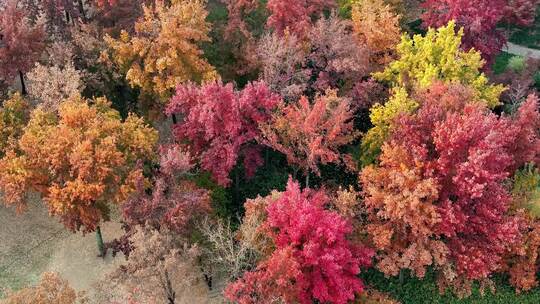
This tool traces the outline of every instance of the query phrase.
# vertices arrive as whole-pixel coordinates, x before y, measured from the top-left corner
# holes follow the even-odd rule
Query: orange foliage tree
[[[395,53],[396,47],[400,41],[401,33],[399,25],[399,16],[394,13],[389,5],[385,4],[383,0],[361,0],[353,3],[352,8],[352,19],[354,31],[360,42],[368,46],[370,53],[370,59],[372,63],[384,65],[388,63],[392,60]]]
[[[27,193],[34,191],[41,195],[51,215],[58,216],[63,224],[72,231],[79,231],[82,227],[84,232],[97,230],[99,236],[99,222],[108,219],[110,203],[121,203],[134,189],[134,180],[143,173],[136,163],[153,158],[158,133],[146,125],[142,119],[131,115],[123,122],[118,112],[110,108],[110,103],[102,97],[88,102],[78,97],[64,101],[60,106],[58,113],[45,111],[39,108],[33,111],[29,122],[14,148],[9,150],[0,161],[0,188],[4,193],[4,202],[8,205],[15,205],[20,212],[26,207]]]
[[[174,0],[170,6],[159,0],[151,7],[143,6],[144,15],[135,25],[135,33],[131,36],[123,30],[118,40],[108,36],[104,37],[112,52],[112,60],[126,72],[126,78],[131,86],[140,88],[143,94],[160,97],[163,103],[171,96],[176,85],[188,81],[201,81],[213,79],[217,76],[213,67],[201,56],[203,52],[197,44],[210,41],[208,34],[210,30],[210,24],[205,20],[208,14],[201,0],[185,1]]]
[[[38,304],[75,304],[78,297],[74,289],[70,286],[68,282],[59,277],[57,273],[47,272],[42,274],[42,277],[38,285],[22,289],[14,293],[8,295],[6,299],[1,302],[5,304],[25,304],[29,303]]]

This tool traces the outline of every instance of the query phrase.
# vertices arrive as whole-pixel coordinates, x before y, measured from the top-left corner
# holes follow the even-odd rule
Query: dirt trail
[[[97,257],[97,252],[95,234],[70,233],[55,219],[49,216],[42,204],[36,200],[29,207],[28,211],[18,216],[13,209],[4,207],[0,202],[0,298],[2,298],[2,289],[11,289],[16,290],[26,286],[32,285],[39,281],[41,273],[48,271],[54,271],[59,273],[61,277],[69,281],[70,285],[78,291],[89,290],[98,281],[125,261],[121,254],[113,259],[110,254],[104,259]],[[209,292],[204,283],[200,284],[183,290],[179,289],[177,295],[177,302],[181,304],[185,303],[193,304],[222,303],[220,291]],[[102,225],[102,230],[105,241],[121,235],[122,231],[119,222],[110,222]]]
[[[56,271],[64,278],[68,280],[72,286],[78,290],[87,289],[99,278],[123,262],[123,257],[113,258],[109,256],[104,259],[97,257],[95,234],[89,234],[85,236],[80,233],[70,233],[59,223],[48,215],[47,210],[40,204],[36,202],[30,205],[28,211],[19,215],[12,209],[0,205],[0,287],[7,289],[17,289],[37,282],[44,271]],[[110,239],[119,236],[121,232],[120,225],[112,222],[103,224],[102,230],[105,239]]]

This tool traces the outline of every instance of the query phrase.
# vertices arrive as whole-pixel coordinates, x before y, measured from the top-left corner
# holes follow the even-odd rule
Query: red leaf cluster
[[[251,144],[259,135],[258,125],[270,119],[271,111],[281,103],[281,99],[278,95],[272,94],[264,82],[249,83],[242,91],[236,91],[231,83],[226,85],[220,82],[212,82],[199,87],[192,84],[178,86],[176,92],[166,110],[167,115],[179,114],[182,120],[173,127],[174,135],[179,142],[190,141],[189,147],[192,154],[200,163],[202,169],[210,171],[217,182],[221,185],[228,185],[231,181],[228,175],[242,155],[247,174],[253,174],[257,167],[263,163],[260,155]]]
[[[358,277],[361,267],[370,266],[373,250],[351,244],[346,237],[353,231],[350,223],[336,212],[324,209],[329,200],[324,190],[314,191],[308,189],[301,191],[298,183],[290,180],[285,191],[276,199],[270,199],[266,208],[267,220],[262,224],[275,245],[275,251],[252,272],[247,272],[241,279],[227,287],[225,294],[229,300],[244,304],[251,303],[274,303],[277,299],[289,303],[312,303],[316,301],[322,303],[347,303],[355,298],[355,294],[363,291],[363,283]]]
[[[504,253],[520,239],[519,220],[507,213],[512,199],[505,181],[520,166],[536,159],[540,142],[536,131],[540,117],[537,109],[538,98],[531,96],[522,106],[514,117],[498,117],[482,106],[464,86],[435,84],[427,91],[415,97],[423,102],[417,113],[403,114],[396,123],[400,126],[394,130],[389,141],[384,147],[380,165],[370,167],[364,171],[361,177],[364,187],[370,215],[374,220],[369,232],[378,248],[383,251],[383,257],[404,254],[403,247],[409,248],[419,242],[424,243],[443,240],[448,250],[448,256],[458,276],[471,280],[487,278],[491,273],[500,269]],[[395,274],[398,268],[411,268],[402,258],[396,262],[380,265],[389,274]],[[431,265],[431,258],[425,258],[425,266]]]
[[[336,6],[336,1],[332,0],[299,0],[295,1],[283,0],[268,0],[267,7],[271,15],[269,17],[267,23],[268,26],[280,34],[284,33],[286,29],[295,34],[303,38],[312,24],[312,18],[319,15],[326,10]]]
[[[529,25],[534,21],[535,11],[539,0],[428,0],[423,3],[423,6],[426,10],[422,17],[425,26],[436,27],[440,27],[446,25],[450,20],[455,20],[457,26],[464,28],[464,36],[462,42],[462,47],[466,50],[473,48],[481,52],[484,59],[489,63],[493,61],[495,57],[506,43],[506,36],[496,27],[499,23],[504,22],[522,25]]]

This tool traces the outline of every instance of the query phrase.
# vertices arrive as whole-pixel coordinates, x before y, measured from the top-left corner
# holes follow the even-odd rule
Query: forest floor
[[[97,257],[97,250],[95,234],[71,233],[53,218],[49,216],[47,211],[39,201],[35,200],[26,212],[18,215],[13,209],[0,205],[0,300],[4,290],[17,290],[37,283],[42,273],[48,271],[57,272],[63,278],[69,281],[70,285],[79,292],[91,289],[93,285],[104,278],[108,272],[113,270],[125,261],[123,255],[117,255],[114,259],[109,253],[105,259]],[[219,293],[209,295],[206,286],[197,286],[178,294],[178,303],[201,303],[219,302]],[[102,225],[103,236],[105,241],[110,240],[121,235],[122,231],[119,222],[109,222]]]

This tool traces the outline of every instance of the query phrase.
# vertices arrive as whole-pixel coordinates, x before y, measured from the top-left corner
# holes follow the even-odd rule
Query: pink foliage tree
[[[268,0],[267,7],[270,13],[267,23],[267,25],[278,33],[283,34],[286,29],[295,34],[303,38],[312,24],[312,19],[326,10],[336,6],[336,0],[300,0],[296,1],[280,0]]]
[[[11,82],[18,72],[21,79],[23,95],[26,93],[23,74],[30,70],[35,62],[39,57],[44,48],[44,33],[42,27],[35,25],[31,25],[24,10],[18,6],[18,0],[9,0],[4,8],[0,13],[0,77],[6,81]]]
[[[455,20],[456,24],[464,29],[464,36],[462,42],[462,47],[467,50],[474,48],[482,53],[483,58],[490,64],[498,53],[499,53],[506,42],[506,38],[503,33],[496,26],[501,22],[516,23],[520,25],[530,25],[534,20],[535,10],[539,0],[525,0],[521,1],[507,0],[428,0],[423,3],[423,6],[426,10],[422,17],[425,26],[436,27],[440,27],[445,25],[451,20]]]
[[[178,237],[188,238],[193,231],[194,222],[211,213],[210,195],[207,191],[198,187],[188,179],[193,166],[190,154],[177,145],[160,146],[160,154],[159,169],[154,174],[154,178],[149,187],[148,179],[143,176],[138,176],[136,183],[136,191],[123,203],[121,208],[123,217],[125,234],[119,238],[107,243],[106,247],[112,249],[114,255],[118,252],[122,252],[125,256],[129,256],[134,247],[130,239],[135,232],[137,226],[141,226],[158,231],[165,229]]]
[[[148,225],[156,229],[164,227],[180,235],[189,235],[189,225],[193,220],[210,212],[210,197],[206,190],[201,189],[186,179],[193,166],[189,154],[176,145],[166,147],[161,147],[160,158],[160,167],[153,182],[153,186],[150,190],[150,195],[144,184],[145,178],[139,179],[138,191],[125,202],[122,207],[124,218],[130,226],[141,225]]]
[[[258,58],[261,68],[261,77],[274,91],[278,92],[288,101],[297,99],[302,95],[313,97],[317,93],[323,93],[329,89],[338,89],[341,96],[356,94],[359,90],[353,90],[356,84],[364,80],[372,70],[368,55],[369,51],[366,46],[358,44],[352,32],[352,27],[350,22],[341,18],[334,13],[327,18],[321,18],[308,29],[304,37],[293,34],[282,35],[277,33],[267,34],[259,41],[258,50]]]
[[[231,181],[229,175],[239,158],[243,158],[244,166],[248,177],[252,176],[263,161],[259,153],[260,147],[254,144],[254,140],[259,136],[258,124],[270,119],[271,111],[281,103],[281,98],[269,90],[265,83],[261,82],[250,83],[242,91],[236,91],[231,83],[226,85],[220,82],[212,82],[199,87],[192,84],[181,85],[177,87],[176,94],[172,99],[166,110],[167,115],[180,114],[183,120],[173,127],[174,136],[180,142],[188,141],[190,151],[200,163],[202,169],[209,171],[220,185],[229,185]]]
[[[226,288],[225,295],[229,300],[244,304],[253,303],[274,303],[279,300],[289,303],[297,302],[302,303],[347,303],[355,298],[355,294],[363,292],[364,286],[358,275],[361,267],[369,266],[374,252],[368,248],[351,244],[347,237],[352,231],[352,226],[348,221],[336,212],[324,208],[330,201],[324,190],[316,191],[308,189],[302,191],[297,182],[289,180],[286,191],[268,203],[266,208],[267,218],[262,227],[275,244],[275,251],[265,260],[260,263],[254,271],[245,273],[243,277]]]

